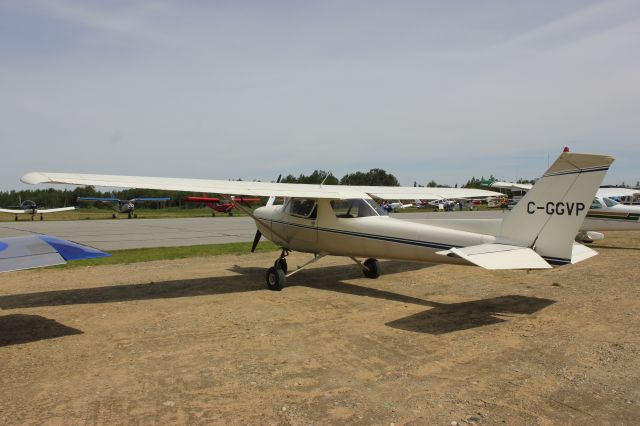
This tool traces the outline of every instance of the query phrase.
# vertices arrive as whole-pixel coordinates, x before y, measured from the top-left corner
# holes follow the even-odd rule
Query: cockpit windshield
[[[606,206],[608,207],[612,207],[620,203],[612,199],[607,197],[603,197],[603,200]]]
[[[377,203],[370,199],[347,199],[345,200],[334,200],[330,203],[337,218],[354,218],[372,216],[379,216]]]

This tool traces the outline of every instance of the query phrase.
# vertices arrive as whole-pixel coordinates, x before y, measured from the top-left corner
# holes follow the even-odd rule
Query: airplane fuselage
[[[302,217],[291,214],[287,209],[287,204],[278,206],[262,207],[255,209],[256,225],[265,237],[284,248],[295,251],[339,256],[362,257],[428,262],[468,264],[464,259],[443,256],[435,253],[455,247],[463,247],[496,242],[495,236],[404,221],[386,216],[373,215],[364,217],[338,217],[331,205],[330,200],[321,199],[317,201],[315,217]]]

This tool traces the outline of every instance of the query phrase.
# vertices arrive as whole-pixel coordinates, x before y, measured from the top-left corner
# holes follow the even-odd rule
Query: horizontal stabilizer
[[[499,244],[483,244],[479,245],[460,248],[453,248],[437,253],[443,255],[455,255],[485,269],[542,269],[551,268],[551,265],[533,250],[529,248],[511,245]]]
[[[571,263],[574,264],[587,259],[594,256],[598,254],[598,252],[584,245],[578,243],[574,243],[572,248],[572,252]]]

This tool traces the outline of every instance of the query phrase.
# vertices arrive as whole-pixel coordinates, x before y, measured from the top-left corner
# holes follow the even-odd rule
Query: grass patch
[[[109,251],[111,257],[73,261],[63,265],[56,266],[53,268],[70,268],[82,266],[107,265],[114,264],[127,264],[160,260],[166,260],[197,257],[204,257],[231,254],[246,254],[250,253],[252,243],[248,242],[241,243],[214,244],[206,245],[183,246],[175,247],[163,247],[132,249]],[[277,251],[279,247],[268,241],[262,241],[257,247],[256,252],[264,252]]]

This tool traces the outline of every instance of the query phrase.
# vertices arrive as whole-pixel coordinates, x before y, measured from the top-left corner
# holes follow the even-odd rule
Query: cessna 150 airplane
[[[586,214],[594,195],[613,159],[607,156],[563,152],[520,203],[499,223],[479,219],[460,222],[455,227],[427,225],[379,215],[374,199],[429,199],[495,196],[494,192],[470,189],[379,187],[295,184],[80,174],[34,172],[23,175],[22,181],[29,184],[50,183],[217,193],[229,196],[241,195],[286,197],[284,204],[261,207],[249,213],[257,225],[254,249],[262,235],[281,247],[282,252],[266,275],[267,287],[273,290],[281,290],[287,278],[327,255],[348,256],[361,267],[366,277],[377,278],[381,272],[378,258],[435,263],[448,263],[480,266],[489,269],[537,269],[579,262],[597,254],[594,250],[575,242],[574,238]],[[291,250],[314,254],[312,260],[292,271],[288,271],[286,257]]]
[[[147,201],[168,201],[171,199],[167,197],[157,197],[135,198],[128,200],[123,200],[113,197],[78,197],[77,201],[99,201],[108,204],[116,213],[111,214],[113,219],[117,218],[117,213],[127,213],[129,219],[138,217],[134,212],[136,203]]]
[[[15,221],[18,221],[18,214],[26,214],[31,215],[31,220],[33,221],[35,216],[39,214],[40,216],[40,220],[43,220],[43,215],[49,213],[53,213],[58,212],[75,210],[77,207],[68,207],[49,209],[41,209],[42,205],[40,205],[33,201],[29,200],[24,200],[26,201],[21,201],[19,206],[13,206],[7,209],[0,209],[0,212],[5,213],[10,213],[15,214]]]

